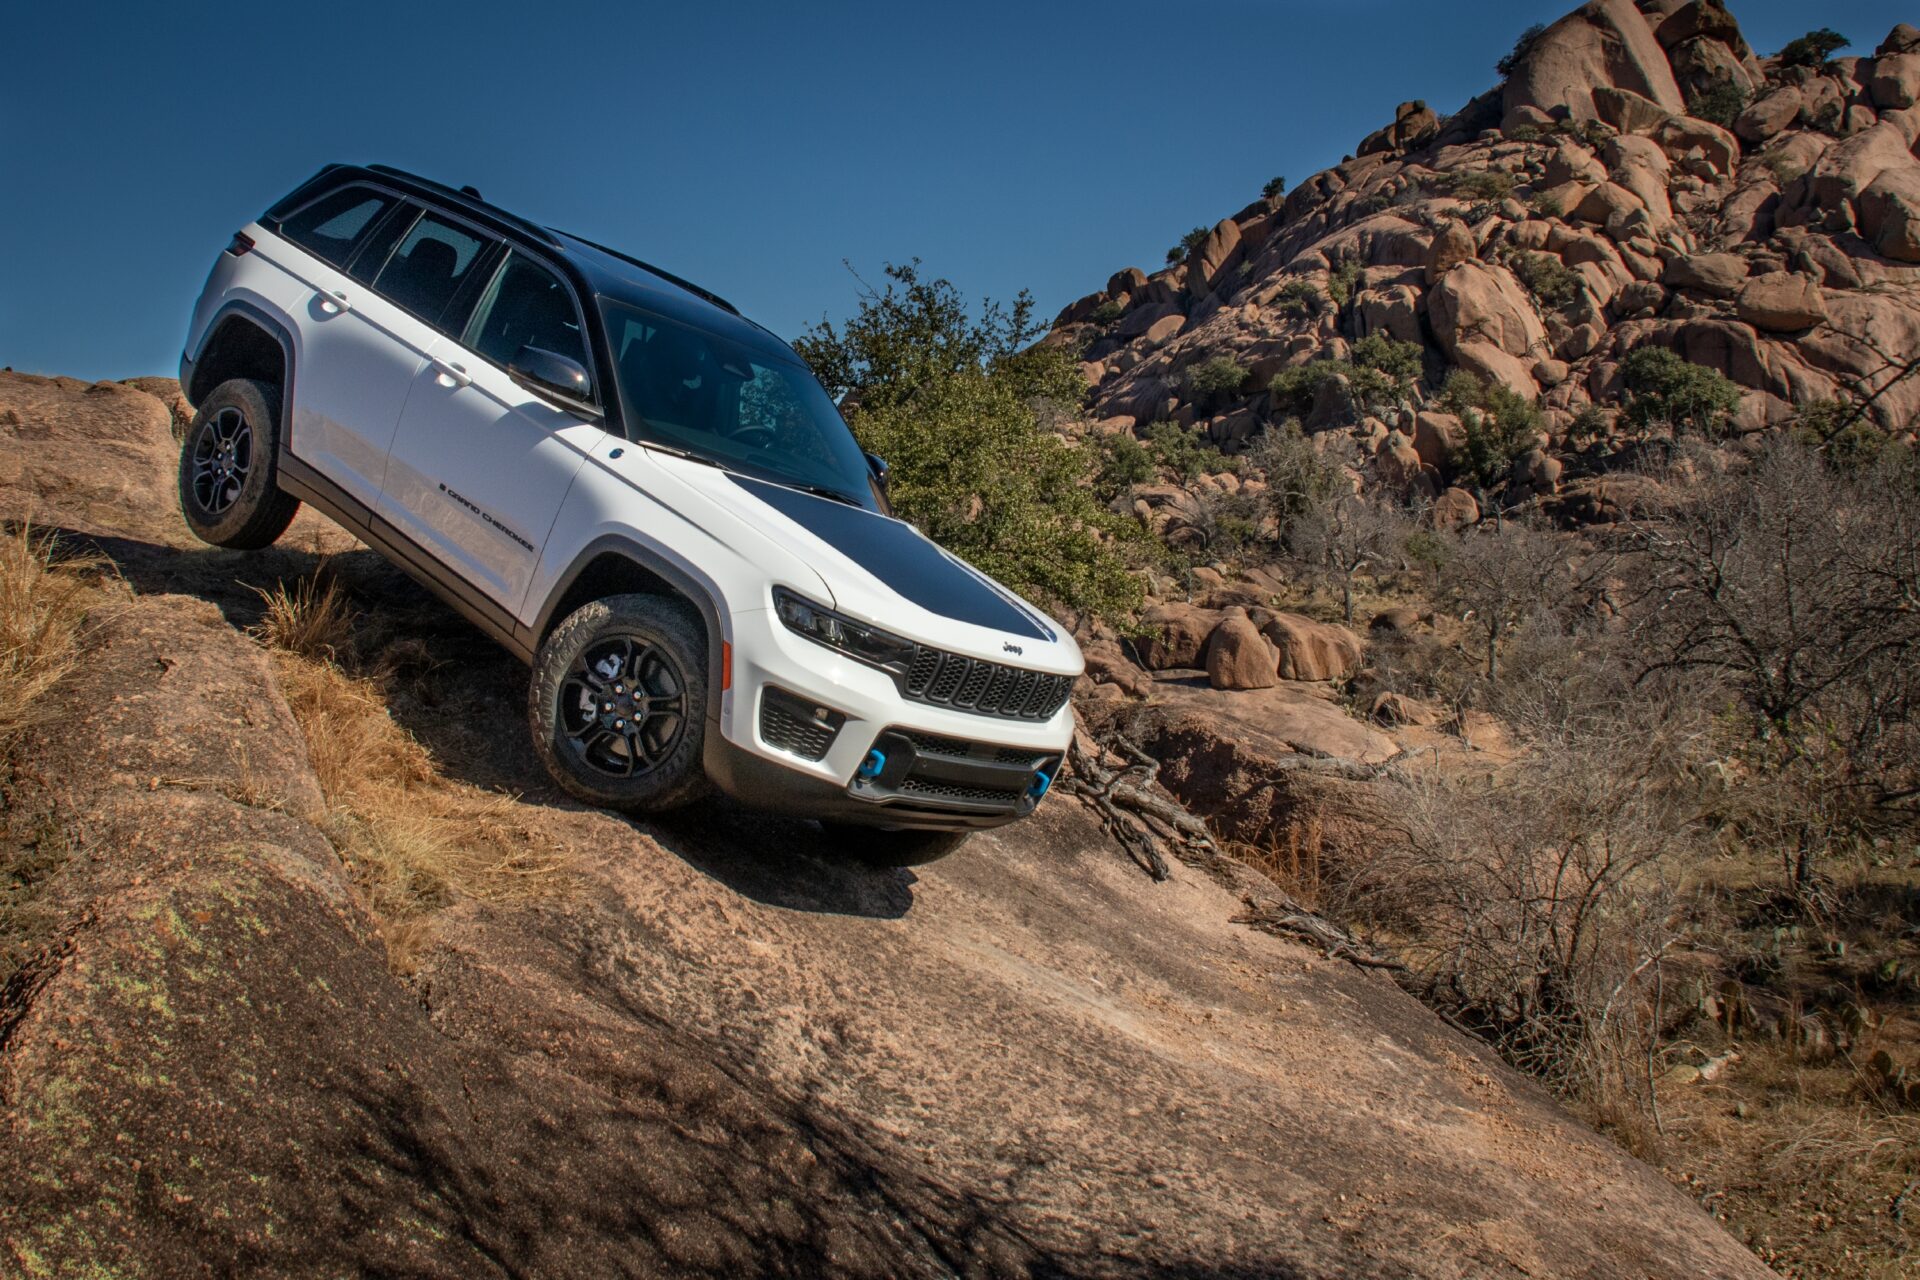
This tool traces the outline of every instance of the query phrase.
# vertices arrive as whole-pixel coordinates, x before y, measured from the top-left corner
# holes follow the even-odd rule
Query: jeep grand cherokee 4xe
[[[477,197],[385,167],[329,166],[234,236],[197,301],[181,366],[182,389],[197,408],[179,463],[180,506],[198,537],[228,548],[270,545],[307,501],[387,556],[532,667],[529,718],[536,750],[561,787],[594,804],[639,811],[666,810],[714,784],[747,803],[833,823],[865,855],[904,863],[940,853],[965,833],[1027,816],[1046,792],[1073,733],[1069,689],[1084,665],[1077,646],[1045,614],[890,516],[884,462],[863,454],[825,391],[788,345],[711,293],[626,255],[512,216]]]

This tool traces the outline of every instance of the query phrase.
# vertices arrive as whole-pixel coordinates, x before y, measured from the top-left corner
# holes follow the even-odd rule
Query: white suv
[[[533,668],[528,714],[537,751],[562,787],[593,804],[651,812],[689,801],[711,782],[749,804],[842,825],[857,853],[901,864],[939,855],[964,833],[1029,815],[1052,781],[1074,730],[1068,693],[1084,665],[1075,641],[1043,613],[889,515],[885,463],[862,453],[830,398],[792,348],[709,292],[618,252],[515,218],[479,198],[387,167],[329,166],[232,238],[197,302],[181,366],[181,386],[198,411],[182,449],[179,498],[188,523],[206,542],[241,549],[273,543],[305,500],[386,555]]]

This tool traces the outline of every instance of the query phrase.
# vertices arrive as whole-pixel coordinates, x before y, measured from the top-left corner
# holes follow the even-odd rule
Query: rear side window
[[[373,282],[375,289],[428,323],[437,323],[486,246],[486,241],[462,228],[426,213],[415,223]]]
[[[395,200],[391,197],[366,187],[349,186],[310,203],[284,220],[281,229],[283,235],[335,266],[343,265]]]
[[[566,288],[553,273],[515,251],[507,260],[476,309],[463,343],[499,366],[506,367],[524,346],[534,346],[570,358],[586,367],[587,361],[579,314]]]

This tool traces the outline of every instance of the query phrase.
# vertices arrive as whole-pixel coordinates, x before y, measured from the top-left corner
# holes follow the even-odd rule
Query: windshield
[[[880,511],[867,461],[824,389],[803,366],[778,360],[736,342],[609,299],[601,300],[623,403],[642,440],[658,443],[720,465],[783,484],[826,491],[870,510]]]

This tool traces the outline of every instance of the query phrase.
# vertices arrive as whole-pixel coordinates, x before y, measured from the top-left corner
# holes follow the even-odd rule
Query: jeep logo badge
[[[1018,655],[1023,653],[1022,647],[1011,642],[1007,642],[1003,644],[1003,650],[1008,653]]]

